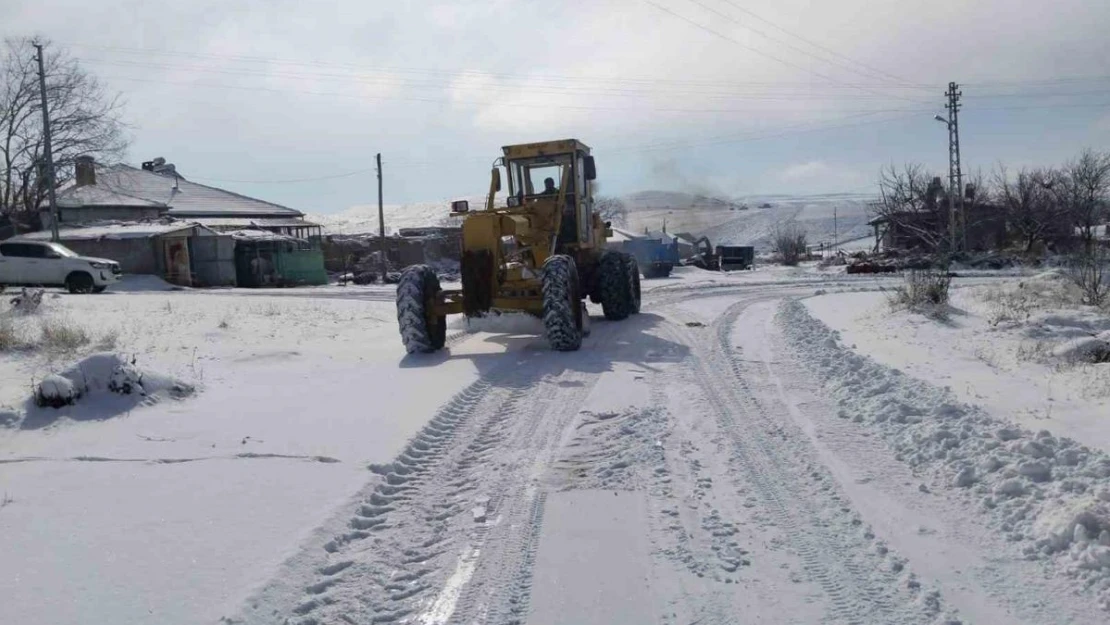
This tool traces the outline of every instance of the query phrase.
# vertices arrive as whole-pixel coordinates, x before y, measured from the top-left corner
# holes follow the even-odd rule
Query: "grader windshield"
[[[572,180],[570,175],[574,157],[570,153],[565,155],[543,156],[509,161],[507,168],[509,175],[509,186],[510,196],[515,197],[519,200],[530,199],[543,196],[552,191],[545,191],[546,187],[545,181],[550,178],[553,184],[554,193],[558,193],[563,184],[564,180]],[[566,194],[571,197],[574,193],[573,185],[566,189]]]

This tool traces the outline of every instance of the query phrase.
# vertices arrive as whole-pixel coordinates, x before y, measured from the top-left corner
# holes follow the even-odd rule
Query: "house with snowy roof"
[[[324,284],[327,280],[320,243],[322,227],[304,219],[304,213],[285,206],[187,180],[161,157],[143,163],[139,169],[125,164],[102,165],[87,156],[77,158],[73,181],[58,191],[56,199],[60,242],[80,253],[117,260],[125,273],[160,275],[172,283],[189,286],[244,286]],[[49,238],[53,217],[47,209],[41,214],[44,231],[20,236],[24,238]]]
[[[305,220],[304,213],[292,208],[188,180],[162,157],[145,162],[138,168],[123,164],[102,165],[87,156],[77,158],[73,181],[57,193],[59,225],[109,220],[134,221],[167,217],[195,222],[218,231],[257,229],[303,238],[320,237],[321,226]],[[50,216],[44,212],[43,223],[49,228]]]

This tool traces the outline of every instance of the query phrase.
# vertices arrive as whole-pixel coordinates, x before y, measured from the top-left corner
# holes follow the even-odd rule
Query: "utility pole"
[[[378,185],[379,238],[379,243],[381,280],[384,285],[387,276],[386,249],[384,219],[381,158],[381,153],[376,154],[376,165]]]
[[[45,79],[44,59],[43,46],[38,43],[32,43],[37,51],[37,58],[39,77],[41,102],[43,121],[45,170],[48,199],[52,225],[52,241],[59,242],[57,205],[55,195],[55,176],[51,142],[51,129],[49,117]]]
[[[966,243],[966,217],[964,213],[962,176],[960,158],[959,132],[958,125],[958,112],[961,107],[959,103],[962,92],[956,82],[950,82],[946,94],[949,102],[944,106],[948,111],[949,153],[949,196],[950,226],[953,252],[957,246],[956,226],[957,212],[959,212],[963,237]]]
[[[833,251],[834,256],[838,247],[838,235],[837,212],[837,208],[834,204],[834,228]]]

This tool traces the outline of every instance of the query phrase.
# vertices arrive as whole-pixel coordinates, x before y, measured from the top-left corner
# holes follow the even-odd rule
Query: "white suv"
[[[7,286],[63,286],[73,293],[100,293],[110,285],[119,281],[122,275],[119,263],[111,260],[81,256],[57,243],[49,242],[8,240],[0,243],[0,290]]]

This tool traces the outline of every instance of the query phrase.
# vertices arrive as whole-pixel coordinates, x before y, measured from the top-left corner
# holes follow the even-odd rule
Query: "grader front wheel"
[[[543,310],[543,320],[546,336],[551,348],[557,351],[574,351],[580,348],[583,335],[583,307],[580,296],[577,269],[572,258],[565,255],[553,255],[544,262],[542,278]]]
[[[404,269],[397,284],[396,301],[399,327],[402,340],[407,353],[427,353],[436,351],[444,347],[446,336],[446,319],[444,315],[435,315],[435,308],[441,288],[438,277],[432,269],[425,265],[414,265]]]

